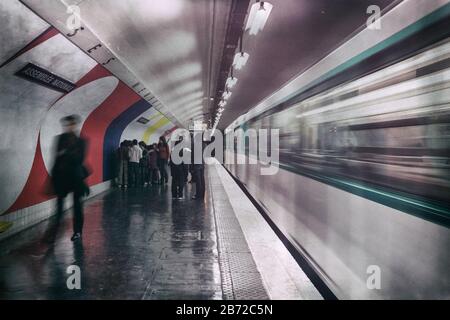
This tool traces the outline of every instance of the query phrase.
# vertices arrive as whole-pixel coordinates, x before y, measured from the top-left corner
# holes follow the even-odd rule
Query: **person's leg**
[[[142,186],[143,185],[143,181],[142,168],[141,164],[138,164],[138,180],[137,178],[138,182],[138,186]]]
[[[200,168],[202,169],[199,169],[198,180],[199,178],[198,185],[199,189],[198,190],[197,197],[201,199],[204,199],[205,191],[205,183],[204,172],[204,168]]]
[[[123,168],[123,160],[119,160],[119,164],[118,177],[117,183],[120,188],[124,183],[123,178],[124,171]]]
[[[160,175],[159,171],[156,167],[153,169],[154,177],[154,183],[157,184],[158,184],[158,183],[160,179]]]
[[[181,181],[179,181],[178,193],[178,197],[182,198],[183,196],[184,183],[184,179]]]
[[[132,164],[133,163],[129,162],[127,164],[128,175],[127,173],[128,181],[128,185],[130,185],[131,187],[132,181]]]
[[[162,164],[162,160],[158,159],[157,164],[158,169],[159,173],[159,183],[162,184],[163,182]]]
[[[82,196],[80,192],[75,191],[73,194],[74,209],[73,222],[74,234],[78,234],[76,233],[82,234],[82,231],[84,222],[84,218],[82,202]]]
[[[149,174],[148,167],[144,166],[143,171],[144,169],[144,185],[147,185],[149,182]]]
[[[150,171],[151,174],[150,179],[151,183],[154,184],[157,182],[157,173],[155,169],[153,168],[151,168]]]
[[[133,165],[130,161],[128,164],[128,175],[129,185],[132,186],[133,182]]]
[[[175,198],[178,196],[178,191],[176,181],[177,180],[175,176],[172,176],[172,186],[171,184],[172,197]]]
[[[196,167],[195,166],[192,172],[193,180],[194,182],[195,180],[195,194],[194,198],[198,198],[199,196],[199,192],[200,188],[199,183],[199,178],[200,172],[198,168]]]
[[[164,184],[168,182],[168,176],[166,162],[167,161],[163,160],[161,162],[161,176],[162,184]]]
[[[131,165],[131,177],[130,182],[133,187],[137,186],[137,166],[138,164],[134,162],[132,162]]]
[[[123,161],[123,168],[124,174],[123,172],[124,185],[127,186],[128,184],[128,161]]]
[[[149,184],[153,184],[154,179],[153,172],[152,168],[150,167],[149,166],[148,175],[148,180]]]
[[[63,213],[64,201],[64,197],[60,196],[58,196],[57,199],[57,207],[56,216],[61,217],[62,217]]]
[[[139,184],[139,165],[138,163],[134,163],[134,177],[135,177],[134,181],[134,185],[136,188]]]
[[[168,163],[167,160],[164,160],[163,163],[163,168],[165,176],[165,183],[168,183],[169,179],[167,167],[168,167]]]

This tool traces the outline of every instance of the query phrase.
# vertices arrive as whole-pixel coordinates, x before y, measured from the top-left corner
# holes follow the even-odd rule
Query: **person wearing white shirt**
[[[136,139],[132,141],[132,145],[129,150],[129,156],[130,185],[133,186],[137,186],[138,175],[139,169],[139,163],[142,157],[142,150],[138,145],[138,143]]]

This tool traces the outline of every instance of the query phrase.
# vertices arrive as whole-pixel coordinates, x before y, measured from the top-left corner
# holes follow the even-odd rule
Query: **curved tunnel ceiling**
[[[217,87],[227,33],[233,6],[233,0],[109,0],[106,7],[104,2],[92,0],[49,0],[45,2],[34,0],[21,0],[62,32],[67,16],[66,9],[68,5],[76,4],[81,8],[80,16],[84,25],[123,65],[122,69],[106,66],[110,71],[137,91],[147,89],[157,98],[158,103],[151,103],[176,124],[187,127],[194,118],[207,120],[213,116],[218,100],[211,101],[222,88]],[[367,7],[375,4],[383,10],[400,0],[270,0],[274,7],[264,30],[254,37],[244,33],[243,42],[244,51],[250,54],[249,63],[241,70],[234,73],[239,80],[224,112],[218,127],[222,129],[291,79],[304,71],[327,55],[367,21]],[[70,39],[80,46],[89,41],[77,37]],[[127,80],[128,72],[137,78],[136,85]]]
[[[136,85],[127,82],[122,71],[108,69],[119,78],[131,86],[138,91],[142,88],[148,90],[157,98],[161,105],[155,106],[175,123],[187,127],[194,117],[200,119],[207,116],[212,103],[210,97],[214,96],[216,79],[225,36],[231,1],[189,0],[109,0],[106,6],[104,1],[89,0],[77,1],[48,0],[44,2],[33,0],[23,0],[24,3],[46,20],[64,33],[67,6],[74,4],[79,5],[82,24],[126,67],[137,79]],[[74,37],[70,39],[82,47],[86,41],[82,37],[85,32],[80,32],[81,38]],[[184,111],[189,108],[193,113]]]
[[[263,31],[254,36],[249,36],[248,32],[244,33],[243,40],[243,50],[251,55],[248,62],[242,70],[235,70],[234,76],[238,78],[238,83],[232,90],[232,94],[219,123],[218,128],[224,129],[234,120],[254,107],[262,100],[277,90],[294,77],[303,72],[319,61],[348,38],[353,33],[366,23],[369,16],[366,12],[369,5],[378,5],[382,10],[399,1],[394,0],[269,0],[274,6]]]

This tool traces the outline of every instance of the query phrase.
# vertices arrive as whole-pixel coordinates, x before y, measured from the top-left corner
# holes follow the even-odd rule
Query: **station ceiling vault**
[[[105,66],[119,78],[148,100],[177,125],[187,127],[195,120],[201,120],[212,124],[225,87],[225,80],[230,76],[232,57],[240,48],[237,41],[242,40],[241,49],[250,55],[248,61],[243,69],[233,71],[233,76],[238,79],[217,126],[222,129],[295,76],[323,58],[366,22],[368,16],[366,10],[369,5],[378,5],[382,10],[398,0],[270,0],[273,7],[263,31],[254,36],[243,29],[249,12],[255,1],[243,0],[114,0],[103,1],[87,0],[21,0],[27,6],[65,34],[71,34],[66,25],[68,7],[74,5],[80,8],[79,14],[84,31],[70,39],[84,50],[95,48],[96,41],[109,51],[104,57],[95,49],[87,52],[96,60],[111,61],[113,56],[116,60]]]

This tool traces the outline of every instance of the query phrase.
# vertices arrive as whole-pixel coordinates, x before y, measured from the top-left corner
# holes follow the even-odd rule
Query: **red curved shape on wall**
[[[32,167],[30,174],[24,187],[22,191],[19,196],[14,203],[5,213],[9,213],[21,209],[46,201],[52,198],[52,197],[46,194],[44,189],[49,178],[44,162],[41,151],[40,144],[40,137],[38,137],[38,142]]]
[[[81,134],[89,139],[88,144],[88,148],[86,164],[92,173],[88,180],[89,186],[103,182],[103,146],[105,134],[108,127],[115,118],[141,99],[141,97],[134,92],[126,85],[120,81],[116,89],[104,102],[91,113],[84,123]]]
[[[88,148],[86,164],[90,169],[93,174],[87,179],[90,186],[103,182],[103,145],[106,130],[112,121],[135,103],[142,98],[138,95],[122,82],[120,80],[117,86],[110,96],[103,101],[89,116],[86,120],[80,134],[88,140]],[[40,142],[38,138],[37,146],[33,163],[28,179],[22,191],[14,203],[4,214],[10,213],[51,199],[54,197],[44,193],[46,184],[50,178],[44,163],[40,146]],[[78,88],[97,80],[106,77],[111,76],[111,73],[101,65],[97,65],[92,69],[76,83]]]
[[[17,58],[18,57],[37,46],[55,36],[60,33],[59,32],[59,31],[53,27],[49,27],[49,28],[20,50],[10,58],[2,64],[0,65],[0,69],[1,68]]]

